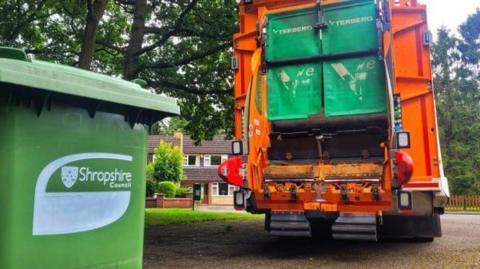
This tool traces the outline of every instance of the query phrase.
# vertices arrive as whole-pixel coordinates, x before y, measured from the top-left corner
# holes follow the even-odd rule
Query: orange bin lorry
[[[349,240],[375,240],[388,237],[399,237],[430,241],[441,235],[440,217],[449,198],[448,182],[443,172],[439,143],[431,69],[430,48],[432,36],[427,27],[426,6],[413,0],[243,0],[239,4],[239,32],[234,37],[234,53],[232,64],[235,74],[235,141],[231,144],[234,157],[222,163],[218,170],[220,176],[229,183],[241,187],[234,195],[235,208],[265,215],[265,229],[273,235],[282,236],[308,237],[317,235]]]

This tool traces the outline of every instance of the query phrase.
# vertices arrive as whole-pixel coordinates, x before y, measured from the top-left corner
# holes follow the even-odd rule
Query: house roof
[[[223,136],[217,136],[212,139],[214,140],[207,141],[203,141],[201,145],[197,146],[195,145],[193,140],[188,136],[183,136],[183,154],[231,154],[231,140],[225,140]],[[160,141],[164,141],[168,143],[173,144],[180,146],[181,142],[180,139],[173,136],[163,135],[150,135],[148,141],[149,139],[149,147],[148,152],[153,153],[155,148],[159,145]]]
[[[173,144],[177,146],[180,146],[180,139],[173,136],[163,135],[150,135],[148,139],[148,153],[154,153],[155,148],[157,148],[161,141],[163,141],[169,144]]]
[[[186,135],[183,142],[183,150],[184,154],[231,154],[231,140],[226,140],[221,136],[217,136],[212,139],[214,140],[207,141],[203,141],[201,145],[197,146],[193,143],[195,142]]]
[[[213,182],[222,181],[222,179],[218,176],[217,171],[217,169],[207,168],[185,168],[186,177],[188,178],[184,179],[188,181],[203,182]]]

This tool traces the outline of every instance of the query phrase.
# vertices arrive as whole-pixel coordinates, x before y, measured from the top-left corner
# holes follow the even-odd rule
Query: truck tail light
[[[399,183],[403,185],[409,182],[413,174],[413,160],[409,154],[404,151],[400,151],[402,150],[396,152],[396,157],[398,176]]]
[[[410,192],[400,192],[398,195],[398,206],[400,210],[411,210],[412,208],[412,193]]]
[[[222,163],[218,168],[217,172],[220,178],[231,185],[237,186],[241,187],[243,184],[243,180],[244,176],[242,176],[243,172],[243,163],[242,156],[238,156],[227,160]]]

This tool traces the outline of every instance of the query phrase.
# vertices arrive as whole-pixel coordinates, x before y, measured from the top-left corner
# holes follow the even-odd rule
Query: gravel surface
[[[419,243],[407,241],[390,241],[378,243],[326,241],[307,239],[288,240],[269,236],[263,229],[263,221],[259,220],[219,221],[190,225],[186,224],[178,225],[170,225],[147,228],[145,233],[144,268],[276,268],[394,268],[480,268],[480,215],[443,215],[442,219],[443,237],[437,239],[431,243]]]

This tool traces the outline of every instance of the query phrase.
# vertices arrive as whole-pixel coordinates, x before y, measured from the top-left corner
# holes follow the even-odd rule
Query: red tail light
[[[237,156],[239,157],[234,157],[222,163],[218,168],[217,172],[220,178],[224,179],[223,180],[231,185],[233,185],[241,187],[243,184],[243,176],[242,165],[243,163],[242,156]]]
[[[397,151],[396,154],[398,177],[400,184],[405,184],[409,182],[413,174],[413,160],[411,156],[407,153],[403,151]]]

